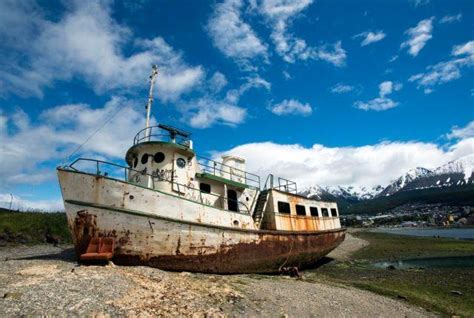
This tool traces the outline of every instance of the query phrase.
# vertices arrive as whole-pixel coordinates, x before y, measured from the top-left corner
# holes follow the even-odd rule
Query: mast
[[[148,140],[150,137],[151,129],[149,129],[150,125],[150,120],[151,108],[153,101],[153,89],[156,78],[158,74],[158,70],[157,65],[153,65],[152,68],[152,72],[150,76],[150,86],[148,99],[146,107],[146,125],[145,136]]]

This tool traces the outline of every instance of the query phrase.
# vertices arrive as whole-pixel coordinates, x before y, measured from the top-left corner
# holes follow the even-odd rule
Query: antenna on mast
[[[149,130],[150,124],[150,120],[151,108],[153,101],[153,91],[154,83],[158,74],[158,69],[157,65],[153,65],[152,68],[152,72],[150,76],[150,86],[148,99],[146,107],[146,126],[145,135],[148,140],[150,136],[150,128]]]

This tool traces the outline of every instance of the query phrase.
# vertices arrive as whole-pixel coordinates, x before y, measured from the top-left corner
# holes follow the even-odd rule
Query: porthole
[[[146,164],[148,161],[148,159],[149,155],[147,154],[143,154],[141,158],[141,162],[142,164]]]
[[[138,159],[136,156],[133,161],[133,167],[136,168],[138,164]]]
[[[176,161],[178,167],[180,168],[184,168],[186,165],[186,161],[182,158],[178,158]]]
[[[164,153],[162,152],[158,152],[153,156],[154,160],[156,163],[160,163],[164,161],[165,157]]]

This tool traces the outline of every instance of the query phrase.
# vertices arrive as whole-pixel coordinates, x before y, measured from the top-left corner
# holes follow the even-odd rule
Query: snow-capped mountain
[[[416,167],[418,168],[411,169],[406,173],[397,179],[391,182],[384,190],[380,192],[380,196],[388,196],[393,194],[403,189],[410,183],[417,179],[421,178],[428,175],[432,173],[432,171],[421,167]]]
[[[345,186],[326,187],[325,190],[331,194],[336,197],[341,197],[347,200],[354,201],[366,200],[374,198],[378,196],[384,189],[381,185],[372,187],[356,186],[349,186],[343,187]]]
[[[311,186],[305,189],[298,194],[300,194],[307,197],[315,199],[320,200],[334,199],[334,197],[324,188],[318,185],[314,185],[316,186]]]
[[[474,154],[465,156],[441,166],[435,169],[430,173],[413,181],[405,186],[402,190],[411,190],[429,188],[435,188],[467,185],[474,184]]]
[[[379,197],[390,196],[402,191],[414,190],[432,188],[438,188],[470,185],[474,184],[474,153],[449,162],[433,170],[429,170],[425,168],[419,167],[410,170],[406,173],[395,180],[385,187],[379,186],[372,187],[356,186],[342,186],[322,187],[318,185],[310,187],[302,191],[301,194],[310,197],[322,200],[340,198],[349,201],[355,201],[355,202],[373,199]]]

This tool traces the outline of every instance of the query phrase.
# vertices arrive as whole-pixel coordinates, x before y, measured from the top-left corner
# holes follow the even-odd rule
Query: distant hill
[[[373,213],[382,212],[402,204],[411,202],[442,203],[453,205],[474,205],[474,153],[447,163],[433,170],[419,167],[410,170],[386,186],[365,187],[343,186],[329,187],[313,186],[303,190],[301,194],[321,200],[327,200],[336,201],[339,205],[341,213]]]

